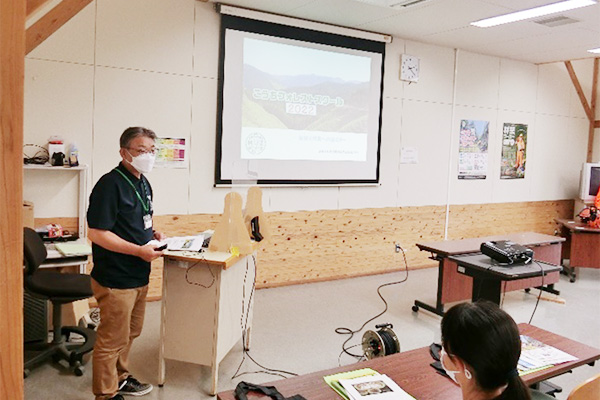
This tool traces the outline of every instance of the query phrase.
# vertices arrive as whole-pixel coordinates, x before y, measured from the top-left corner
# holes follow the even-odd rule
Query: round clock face
[[[419,78],[419,59],[413,56],[403,55],[401,63],[401,70],[400,77],[402,80],[416,82]]]

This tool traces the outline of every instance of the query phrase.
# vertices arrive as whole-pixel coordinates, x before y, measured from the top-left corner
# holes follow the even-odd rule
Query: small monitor
[[[600,163],[584,163],[582,169],[581,173],[580,190],[580,198],[585,202],[594,202],[595,198],[598,193],[600,186]]]

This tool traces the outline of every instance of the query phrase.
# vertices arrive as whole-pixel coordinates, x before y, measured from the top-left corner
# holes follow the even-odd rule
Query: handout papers
[[[340,383],[346,391],[351,400],[413,400],[415,399],[403,390],[390,378],[386,375],[372,375],[370,376],[365,376],[352,379],[341,379]]]
[[[202,233],[194,236],[170,237],[162,241],[152,240],[147,243],[158,247],[167,244],[167,250],[172,251],[201,251],[204,240],[204,234]]]
[[[341,396],[347,400],[390,400],[394,399],[403,400],[414,400],[414,398],[401,389],[392,379],[385,375],[381,375],[376,371],[370,368],[364,368],[362,369],[324,376],[325,382],[337,392]]]
[[[521,335],[521,355],[518,364],[519,375],[523,375],[551,367],[558,364],[577,360],[577,358],[560,350],[525,335]]]

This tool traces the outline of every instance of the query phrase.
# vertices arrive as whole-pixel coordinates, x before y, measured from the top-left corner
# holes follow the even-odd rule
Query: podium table
[[[225,252],[208,251],[190,252],[166,251],[164,257],[160,346],[159,353],[159,387],[165,383],[165,359],[187,362],[211,367],[212,382],[210,394],[215,395],[217,391],[218,365],[240,339],[244,339],[243,347],[248,350],[252,320],[253,295],[256,271],[255,260],[255,253],[244,256],[235,256]]]

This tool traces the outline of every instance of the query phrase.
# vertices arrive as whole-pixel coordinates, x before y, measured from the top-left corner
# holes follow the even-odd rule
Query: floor
[[[334,332],[337,327],[360,328],[364,322],[381,312],[386,307],[377,294],[378,285],[403,280],[405,272],[294,286],[258,290],[255,295],[254,317],[250,356],[266,368],[302,374],[354,363],[352,356],[340,355],[345,337]],[[561,291],[560,297],[544,293],[549,300],[541,300],[533,318],[532,324],[590,345],[600,349],[600,270],[579,269],[577,282],[571,284],[565,275],[555,287]],[[362,332],[349,341],[348,346],[357,345],[365,330],[375,330],[375,324],[387,322],[392,323],[403,351],[425,346],[440,340],[439,317],[422,310],[417,313],[410,311],[415,298],[434,304],[436,289],[437,269],[410,271],[407,282],[382,288],[381,292],[389,305],[387,312],[376,320],[368,323]],[[34,369],[25,381],[25,400],[66,399],[73,400],[94,399],[91,390],[91,362],[82,377],[76,377],[63,366],[49,363]],[[213,398],[207,392],[210,385],[210,368],[167,360],[166,383],[161,389],[157,387],[143,398],[149,400],[199,400]],[[158,371],[158,354],[161,302],[153,302],[148,304],[144,331],[134,344],[131,357],[131,370],[139,380],[152,383],[156,386]],[[225,358],[220,365],[219,391],[233,389],[240,380],[259,384],[281,378],[265,373],[248,374],[232,379],[242,360],[241,342]],[[503,308],[519,323],[529,321],[535,306],[538,290],[533,290],[528,294],[523,291],[508,293],[503,300]],[[600,361],[593,367],[585,366],[551,380],[563,388],[563,393],[557,394],[557,399],[566,399],[570,390],[580,382],[600,372]],[[239,372],[256,372],[264,369],[246,358]],[[349,351],[360,352],[356,347]],[[565,304],[555,301],[565,299]]]

